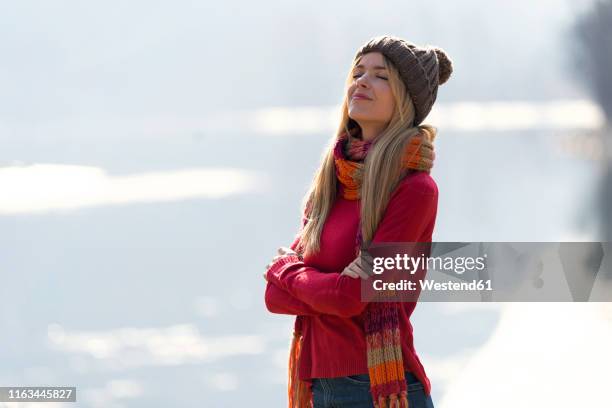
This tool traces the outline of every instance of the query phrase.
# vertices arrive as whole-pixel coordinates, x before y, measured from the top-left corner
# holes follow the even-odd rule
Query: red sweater
[[[347,200],[342,197],[342,186],[339,182],[338,195],[322,231],[320,251],[313,256],[306,256],[302,262],[295,256],[284,256],[271,265],[266,274],[268,281],[265,296],[265,302],[268,310],[273,313],[296,315],[295,328],[303,330],[303,346],[299,364],[299,379],[311,382],[311,378],[326,378],[368,373],[365,336],[363,321],[367,303],[361,301],[361,279],[340,275],[344,268],[354,260],[355,241],[359,220],[359,200]],[[438,188],[432,177],[427,172],[414,172],[402,179],[392,195],[372,242],[431,242],[437,212]],[[423,384],[427,395],[431,393],[431,384],[413,346],[413,329],[409,319],[415,307],[416,302],[403,302],[400,318],[404,370],[411,371]],[[299,239],[299,235],[290,248],[295,249]]]

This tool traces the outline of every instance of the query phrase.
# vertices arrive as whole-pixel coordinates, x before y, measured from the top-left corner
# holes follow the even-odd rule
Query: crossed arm
[[[266,272],[267,283],[265,300],[268,310],[273,313],[297,315],[310,315],[329,314],[344,317],[360,315],[368,304],[361,301],[361,279],[356,279],[338,272],[323,272],[307,265],[295,255],[287,255],[274,262]],[[410,183],[402,183],[393,194],[373,239],[372,243],[385,242],[419,242],[430,223],[435,222],[437,209],[438,191],[433,179],[426,177]],[[299,235],[291,246],[294,251],[299,240]]]

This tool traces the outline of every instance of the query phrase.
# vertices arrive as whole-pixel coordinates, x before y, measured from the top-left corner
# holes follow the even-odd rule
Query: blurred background
[[[442,46],[454,62],[453,76],[439,90],[437,103],[425,122],[438,127],[433,175],[440,192],[434,241],[608,241],[612,233],[612,184],[609,125],[612,114],[612,5],[610,0],[421,1],[224,1],[25,1],[1,3],[0,25],[0,386],[76,386],[79,407],[286,407],[287,358],[294,317],[270,314],[265,308],[263,270],[280,246],[290,244],[300,222],[300,205],[324,147],[336,128],[345,78],[356,49],[374,35],[393,34],[417,44]],[[414,312],[415,346],[432,384],[435,407],[611,406],[607,369],[612,363],[612,307],[607,303],[420,303]],[[0,407],[76,406],[72,404],[0,403]]]

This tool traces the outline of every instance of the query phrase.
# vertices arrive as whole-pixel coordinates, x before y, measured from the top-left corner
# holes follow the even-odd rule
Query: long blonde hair
[[[402,159],[406,144],[412,136],[420,132],[433,144],[438,129],[428,124],[412,126],[415,114],[414,107],[397,70],[391,62],[383,55],[384,64],[389,74],[388,78],[391,90],[395,100],[395,109],[391,119],[386,127],[369,150],[364,163],[362,179],[360,212],[363,243],[367,244],[372,240],[394,189],[405,174],[402,170]],[[320,250],[320,239],[324,224],[334,203],[337,193],[337,182],[333,150],[336,142],[342,132],[347,132],[360,125],[348,116],[349,97],[347,91],[353,80],[353,70],[362,58],[360,57],[353,62],[346,80],[339,127],[323,152],[321,163],[306,194],[303,199],[301,207],[306,223],[303,227],[300,242],[297,251],[304,256],[316,253]]]

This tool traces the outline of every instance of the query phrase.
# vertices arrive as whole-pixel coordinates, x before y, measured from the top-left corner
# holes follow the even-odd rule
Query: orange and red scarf
[[[355,127],[348,132],[342,132],[336,142],[334,149],[334,157],[336,168],[336,173],[338,180],[344,187],[343,198],[351,200],[358,199],[361,183],[361,177],[364,161],[370,148],[373,146],[377,139],[365,141],[360,138],[360,133],[359,128]],[[411,137],[406,146],[402,161],[402,167],[406,169],[416,170],[430,172],[435,158],[435,154],[433,144],[420,132]]]
[[[370,302],[365,310],[364,328],[367,348],[367,361],[370,380],[370,388],[375,408],[409,408],[401,344],[401,335],[399,325],[399,311],[402,306],[400,302]],[[334,156],[337,179],[343,186],[343,199],[356,200],[360,198],[362,174],[365,157],[376,140],[365,141],[360,138],[359,128],[355,127],[348,132],[341,133],[334,147]],[[304,381],[299,380],[298,373],[299,356],[301,351],[302,337],[300,331],[295,330],[291,348],[289,366],[289,408],[312,408],[312,392]],[[402,168],[429,172],[432,167],[435,156],[433,145],[422,133],[417,133],[408,141],[402,161]],[[361,224],[355,242],[357,254],[362,245]]]

